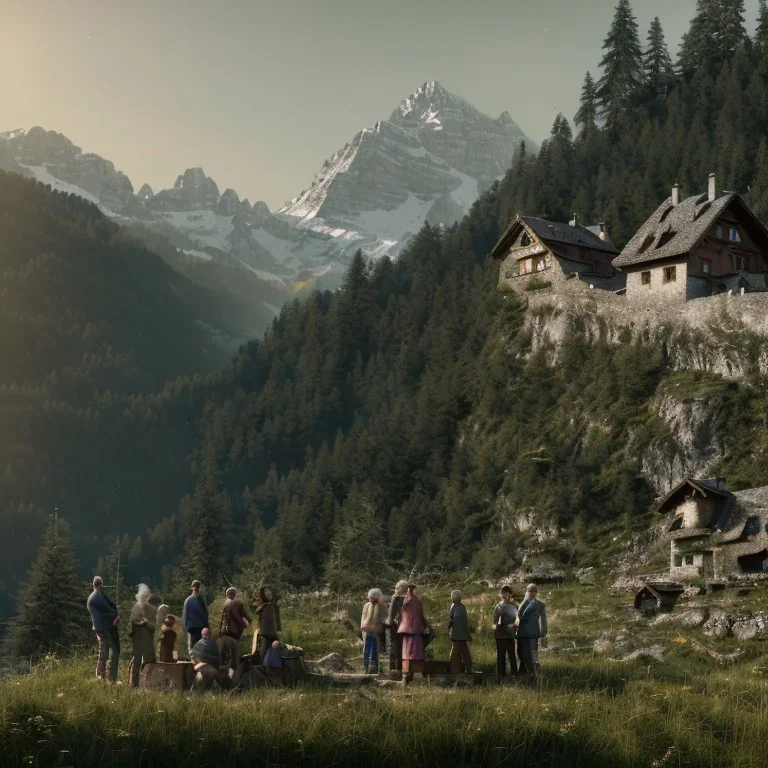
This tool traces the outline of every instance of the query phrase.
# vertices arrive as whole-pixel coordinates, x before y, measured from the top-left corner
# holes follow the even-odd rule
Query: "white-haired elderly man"
[[[149,587],[145,584],[140,584],[137,589],[136,602],[132,608],[130,617],[133,646],[133,652],[129,666],[129,686],[135,688],[139,685],[140,672],[143,665],[147,663],[152,663],[156,662],[154,636],[157,610],[149,602],[151,595]]]
[[[450,609],[448,626],[451,642],[450,667],[451,674],[472,674],[472,660],[469,645],[471,638],[468,615],[466,608],[462,602],[462,594],[460,590],[456,589],[451,592],[452,605]]]
[[[521,673],[529,675],[540,674],[540,669],[538,651],[539,639],[547,636],[547,621],[545,604],[538,599],[538,586],[532,583],[526,587],[526,595],[518,610],[518,615],[516,620],[518,653],[520,659]]]
[[[378,674],[379,668],[379,644],[384,625],[384,617],[381,603],[382,593],[380,589],[374,588],[368,592],[368,602],[364,604],[361,620],[361,626],[364,642],[364,667],[367,674]]]

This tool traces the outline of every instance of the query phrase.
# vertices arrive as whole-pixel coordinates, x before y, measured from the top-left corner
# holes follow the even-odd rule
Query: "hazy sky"
[[[505,109],[534,140],[545,138],[558,111],[573,116],[585,70],[595,71],[616,0],[119,0],[0,0],[0,130],[40,125],[63,133],[82,148],[105,156],[130,177],[136,189],[146,181],[156,190],[169,186],[185,168],[200,164],[222,190],[231,186],[253,202],[263,198],[273,209],[305,188],[326,157],[344,145],[360,129],[389,116],[399,101],[432,78],[495,118]],[[674,53],[694,11],[695,0],[633,0],[644,40],[651,17],[659,15]],[[747,0],[749,27],[753,27],[758,0]]]

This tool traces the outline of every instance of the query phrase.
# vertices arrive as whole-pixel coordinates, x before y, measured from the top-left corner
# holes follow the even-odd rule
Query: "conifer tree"
[[[575,125],[581,130],[582,135],[586,135],[596,127],[598,109],[596,84],[590,72],[587,71],[582,89],[580,100],[580,106],[574,118]]]
[[[759,4],[756,30],[755,37],[755,43],[763,56],[768,52],[768,48],[765,47],[768,45],[768,0],[759,0]]]
[[[674,74],[672,62],[666,42],[662,26],[659,18],[655,17],[651,24],[647,38],[648,46],[644,55],[644,73],[646,87],[651,98],[663,97],[674,78]]]
[[[603,74],[598,83],[597,93],[599,105],[606,122],[606,126],[611,130],[617,128],[632,106],[635,97],[643,82],[643,66],[641,45],[638,35],[638,27],[629,0],[618,0],[612,24],[603,46],[605,52],[600,64]]]
[[[187,498],[182,504],[183,527],[186,535],[186,541],[178,576],[179,591],[184,592],[194,578],[201,580],[210,594],[222,583],[226,564],[226,542],[230,521],[230,501],[227,492],[221,488],[220,476],[212,444],[208,444],[205,449],[202,472],[191,498]]]
[[[754,182],[751,188],[749,197],[751,206],[754,212],[763,223],[768,222],[768,140],[764,135],[761,139],[756,160],[755,177]]]
[[[696,14],[691,23],[689,30],[683,37],[680,55],[680,68],[687,73],[693,73],[714,56],[713,44],[717,33],[718,0],[697,0]]]
[[[745,26],[745,7],[744,0],[719,0],[718,7],[718,21],[717,52],[720,64],[733,56],[737,49],[744,44],[748,37]]]
[[[37,556],[20,591],[17,616],[12,620],[8,640],[9,651],[18,657],[35,658],[50,652],[67,654],[86,640],[89,623],[86,607],[87,591],[77,575],[77,565],[72,547],[69,542],[64,521],[54,514]]]

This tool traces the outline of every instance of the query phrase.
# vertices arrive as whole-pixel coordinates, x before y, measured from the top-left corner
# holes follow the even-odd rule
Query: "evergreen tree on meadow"
[[[598,106],[597,87],[593,77],[589,71],[587,71],[583,85],[580,100],[580,105],[579,109],[574,117],[574,123],[581,131],[585,135],[591,132],[597,126],[598,110]]]
[[[660,19],[656,16],[651,24],[647,39],[647,48],[643,57],[645,85],[650,99],[664,97],[674,78],[674,72],[671,57],[669,53]]]
[[[604,54],[600,64],[603,74],[598,83],[597,92],[600,108],[609,130],[617,129],[633,105],[634,99],[643,83],[643,59],[637,24],[629,0],[618,0],[612,24],[603,46]]]
[[[35,659],[47,653],[67,654],[87,640],[90,623],[86,608],[87,591],[77,575],[77,563],[67,535],[64,521],[55,516],[50,522],[37,556],[20,591],[17,616],[11,622],[7,644],[9,652],[20,658]]]
[[[227,540],[230,524],[230,502],[228,493],[221,487],[220,475],[212,446],[208,444],[205,449],[201,474],[196,484],[193,494],[182,502],[182,524],[185,534],[185,544],[177,579],[177,590],[181,595],[185,595],[191,582],[195,579],[202,581],[209,596],[214,594],[225,581],[227,566]]]

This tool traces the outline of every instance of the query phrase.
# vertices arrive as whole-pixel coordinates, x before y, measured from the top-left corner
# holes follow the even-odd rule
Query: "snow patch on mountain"
[[[47,166],[34,166],[19,164],[19,167],[38,181],[49,186],[56,191],[77,196],[82,198],[98,206],[105,215],[111,218],[118,219],[122,217],[102,204],[95,196],[78,186],[63,181],[52,175]]]

